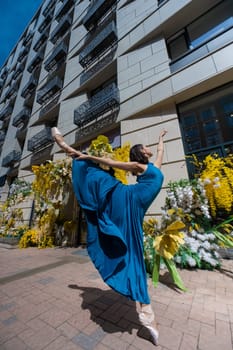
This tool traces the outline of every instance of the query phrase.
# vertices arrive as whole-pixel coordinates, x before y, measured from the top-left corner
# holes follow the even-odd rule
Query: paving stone
[[[140,325],[138,317],[139,305],[112,291],[102,280],[88,257],[77,254],[72,254],[73,248],[39,250],[34,247],[27,250],[11,249],[1,255],[1,259],[7,259],[9,263],[0,279],[0,349],[7,350],[139,350],[233,350],[233,286],[232,279],[233,261],[224,261],[223,271],[180,270],[181,277],[188,288],[188,292],[182,292],[173,288],[165,270],[160,273],[162,278],[157,288],[148,280],[150,296],[160,334],[159,345],[156,349],[150,340],[148,331]]]

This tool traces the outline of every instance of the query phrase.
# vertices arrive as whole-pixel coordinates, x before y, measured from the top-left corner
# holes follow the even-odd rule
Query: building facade
[[[148,144],[155,153],[159,134],[162,129],[167,129],[163,170],[165,177],[163,188],[158,198],[148,211],[148,215],[157,215],[164,204],[167,182],[192,176],[193,169],[186,156],[194,153],[201,158],[212,152],[223,156],[233,152],[233,0],[83,0],[45,0],[25,30],[0,71],[0,202],[5,200],[11,183],[17,177],[32,181],[31,165],[40,164],[49,159],[58,159],[65,156],[52,141],[50,129],[56,125],[61,131],[67,143],[83,150],[99,133],[108,136],[114,148],[128,142]],[[28,217],[31,209],[29,204]]]

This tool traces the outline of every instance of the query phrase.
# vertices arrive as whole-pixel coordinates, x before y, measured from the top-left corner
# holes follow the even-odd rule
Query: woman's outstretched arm
[[[78,157],[82,154],[81,152],[76,150],[70,146],[66,144],[62,135],[59,130],[55,127],[54,127],[51,129],[52,135],[55,141],[59,146],[60,148],[64,150],[67,154],[68,155],[72,157]]]
[[[135,172],[143,172],[146,168],[147,165],[145,164],[141,164],[137,162],[133,162],[129,161],[130,162],[125,162],[114,160],[110,158],[106,158],[94,156],[86,154],[82,154],[78,159],[80,160],[84,159],[88,159],[96,163],[109,166],[109,167],[121,169],[126,171]]]
[[[156,167],[161,168],[162,163],[163,159],[164,151],[164,145],[163,138],[166,134],[167,132],[168,131],[165,130],[161,131],[161,132],[159,136],[159,140],[157,148],[157,155],[156,159],[154,163]]]

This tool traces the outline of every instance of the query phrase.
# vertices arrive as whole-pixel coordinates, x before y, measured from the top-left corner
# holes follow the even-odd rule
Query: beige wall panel
[[[173,95],[172,88],[171,80],[169,79],[165,79],[165,80],[160,82],[154,86],[150,88],[151,98],[151,103],[152,105],[157,103]]]
[[[233,67],[233,44],[230,45],[220,50],[212,55],[215,64],[218,72],[220,72],[228,69]],[[233,74],[232,76],[232,81],[233,79]]]
[[[121,103],[120,107],[120,111],[118,117],[118,119],[119,121],[127,118],[130,117],[135,114],[150,106],[151,106],[151,95],[149,90],[143,92],[123,103]]]
[[[211,56],[210,56],[192,65],[173,75],[171,78],[172,85],[174,93],[177,93],[188,88],[201,82],[211,77],[216,74],[216,67],[213,60]]]
[[[87,11],[88,6],[90,5],[90,1],[89,0],[85,0],[83,1],[79,1],[79,3],[75,6],[73,22],[75,24],[80,22],[80,21],[85,15]]]
[[[153,202],[149,208],[146,214],[146,216],[151,215],[151,216],[160,215],[162,214],[162,210],[161,208],[165,205],[166,191],[165,189],[161,189],[160,193],[158,195]]]
[[[71,59],[67,61],[67,67],[66,71],[63,85],[62,98],[65,98],[68,94],[72,92],[80,86],[80,75],[83,69],[79,63],[78,56],[76,56]]]
[[[169,1],[159,8],[159,14],[161,19],[161,23],[166,21],[168,18],[172,16],[181,9],[192,1],[193,0],[178,0],[180,1],[174,0],[169,0]]]
[[[82,47],[85,41],[86,36],[87,32],[86,28],[82,25],[79,26],[71,31],[71,33],[69,45],[69,49],[68,58],[73,55]]]
[[[140,23],[148,16],[157,8],[157,3],[153,1],[142,0],[138,0],[130,3],[122,8],[118,9],[117,14],[118,35],[119,39],[126,35],[129,32],[137,25]]]
[[[166,185],[171,181],[177,181],[181,179],[187,179],[188,177],[187,169],[185,160],[182,160],[179,162],[164,164],[162,165],[163,173],[165,178],[164,182],[164,186],[168,186]]]
[[[183,145],[181,138],[177,140],[171,141],[166,143],[166,153],[167,161],[170,162],[181,160],[185,160],[185,157]]]
[[[82,95],[76,97],[70,98],[61,102],[60,106],[58,123],[58,127],[62,134],[65,135],[69,133],[73,130],[77,128],[75,124],[73,122],[74,114],[74,110],[81,104],[86,101],[86,94],[82,94]]]

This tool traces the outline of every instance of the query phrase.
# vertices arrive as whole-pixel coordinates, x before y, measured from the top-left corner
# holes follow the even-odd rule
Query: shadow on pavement
[[[137,336],[147,340],[151,340],[149,332],[140,324],[136,307],[136,302],[129,300],[125,297],[119,294],[112,290],[102,290],[97,288],[89,287],[82,287],[75,284],[73,285],[68,285],[69,288],[78,290],[83,292],[80,295],[83,299],[81,306],[84,309],[89,309],[91,316],[91,320],[96,323],[101,327],[103,331],[107,333],[128,332],[129,334],[133,334],[133,330],[135,330],[136,328]]]

